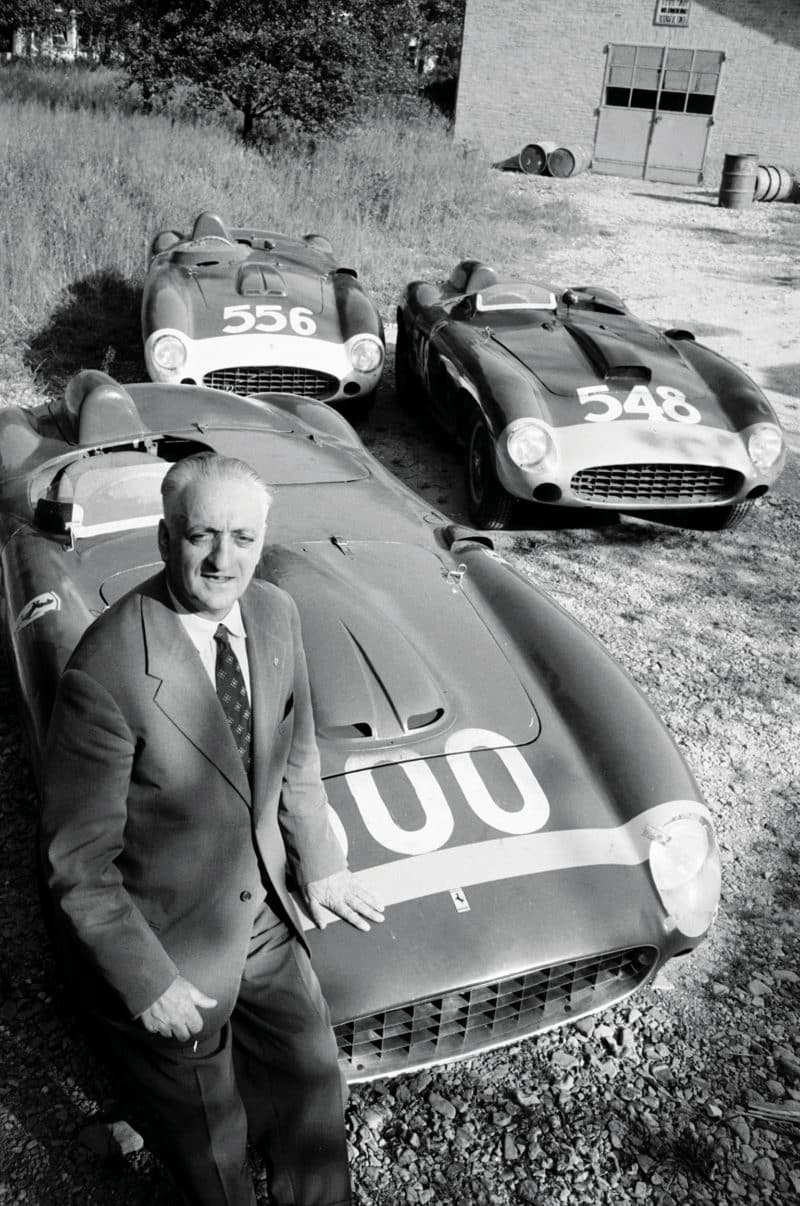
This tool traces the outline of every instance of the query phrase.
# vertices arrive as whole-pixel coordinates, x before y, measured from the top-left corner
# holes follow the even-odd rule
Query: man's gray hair
[[[173,465],[162,480],[161,493],[165,518],[174,512],[176,503],[187,486],[193,483],[203,481],[225,482],[236,481],[248,482],[259,490],[264,498],[267,510],[272,504],[273,496],[257,472],[247,463],[239,459],[212,452],[203,452],[186,457]]]

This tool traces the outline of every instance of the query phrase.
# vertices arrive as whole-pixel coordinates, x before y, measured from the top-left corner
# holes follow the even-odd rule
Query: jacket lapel
[[[198,750],[228,781],[249,807],[251,800],[250,788],[243,764],[211,683],[196,650],[171,606],[163,573],[151,582],[152,589],[142,595],[142,615],[146,656],[146,673],[154,680],[154,703]],[[248,640],[248,659],[251,654]]]
[[[265,799],[275,730],[283,717],[278,712],[284,702],[290,668],[287,663],[288,651],[287,643],[271,627],[269,611],[257,586],[251,586],[239,600],[247,638],[247,650],[251,682],[253,795],[254,804]]]

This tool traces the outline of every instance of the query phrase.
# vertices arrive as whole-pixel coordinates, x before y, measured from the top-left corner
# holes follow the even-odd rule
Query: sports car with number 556
[[[340,266],[327,239],[314,233],[295,240],[278,233],[252,229],[228,229],[216,214],[201,213],[189,234],[167,229],[154,237],[143,295],[142,328],[146,368],[151,380],[169,383],[200,384],[241,394],[289,393],[328,401],[354,417],[367,414],[384,365],[384,334],[380,316],[360,284],[353,269]]]
[[[363,934],[335,918],[321,931],[306,923],[306,936],[332,1012],[343,1068],[352,1080],[384,1076],[503,1045],[606,1008],[652,979],[666,960],[694,949],[713,921],[720,891],[720,862],[710,813],[677,747],[637,687],[597,641],[530,580],[495,552],[489,536],[454,525],[380,466],[342,416],[323,403],[284,395],[251,399],[198,387],[147,383],[123,387],[101,372],[85,371],[72,380],[62,401],[30,410],[0,410],[0,566],[3,596],[2,629],[20,689],[34,767],[38,771],[56,685],[71,651],[95,616],[161,568],[157,536],[162,476],[179,459],[206,449],[246,459],[273,492],[265,551],[256,574],[288,590],[300,610],[323,773],[332,820],[353,868],[387,905],[385,922]],[[151,662],[153,693],[181,731],[195,735],[192,700],[167,697]],[[210,689],[198,660],[197,691]],[[207,774],[226,773],[214,757]]]
[[[786,452],[780,425],[764,394],[746,374],[681,328],[662,332],[633,316],[615,293],[588,286],[557,291],[547,286],[501,277],[489,266],[473,260],[460,262],[445,283],[413,282],[406,288],[397,316],[396,374],[399,393],[408,405],[424,405],[434,420],[464,447],[466,501],[471,520],[481,528],[500,528],[513,522],[515,509],[534,523],[554,508],[588,508],[705,530],[734,527],[775,482],[783,467]]]

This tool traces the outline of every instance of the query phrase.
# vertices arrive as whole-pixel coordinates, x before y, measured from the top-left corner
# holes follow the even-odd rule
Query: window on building
[[[710,115],[713,111],[723,56],[720,52],[648,46],[615,45],[610,46],[604,97],[605,106]]]

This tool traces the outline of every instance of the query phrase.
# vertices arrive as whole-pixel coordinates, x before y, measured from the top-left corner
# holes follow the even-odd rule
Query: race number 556
[[[289,329],[297,335],[306,336],[313,335],[317,330],[311,309],[303,307],[293,307],[286,313],[280,304],[239,304],[223,307],[223,319],[228,324],[222,327],[223,333],[232,334],[254,331],[273,334]]]

